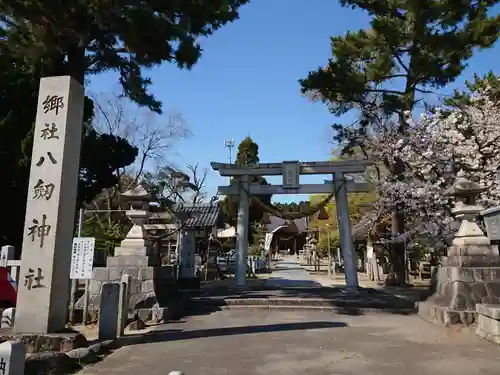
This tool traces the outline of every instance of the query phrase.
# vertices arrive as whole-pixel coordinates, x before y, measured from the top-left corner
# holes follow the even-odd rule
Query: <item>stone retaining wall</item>
[[[128,302],[128,308],[131,313],[139,313],[142,321],[152,320],[162,320],[163,309],[168,306],[170,300],[175,296],[177,291],[176,278],[176,270],[174,266],[166,266],[148,267],[139,263],[139,266],[122,265],[118,266],[98,267],[94,268],[89,289],[89,311],[95,311],[99,310],[100,300],[100,296],[103,283],[108,282],[119,282],[123,275],[130,275]],[[75,309],[82,309],[84,304],[84,295],[75,304]]]
[[[500,345],[500,305],[496,304],[477,304],[476,308],[477,314],[477,323],[476,334],[480,337],[485,339],[498,345]]]

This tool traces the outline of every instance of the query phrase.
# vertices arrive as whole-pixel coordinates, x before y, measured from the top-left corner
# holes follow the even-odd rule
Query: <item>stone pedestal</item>
[[[471,325],[476,322],[476,304],[484,303],[495,304],[500,303],[500,256],[494,254],[491,247],[487,245],[452,246],[448,250],[448,256],[442,259],[442,266],[437,269],[437,273],[433,276],[435,284],[434,294],[425,301],[419,303],[418,310],[420,316],[429,321],[444,326],[459,324]]]
[[[446,257],[442,258],[442,265],[433,276],[435,288],[434,294],[418,306],[419,315],[429,321],[446,326],[456,324],[470,325],[476,322],[476,304],[495,304],[500,303],[500,258],[490,244],[490,239],[486,237],[475,221],[475,216],[481,212],[484,208],[476,204],[476,197],[487,189],[466,178],[464,172],[459,172],[452,195],[456,197],[457,201],[452,211],[457,219],[461,220],[460,228],[453,239],[452,246],[448,248]]]
[[[144,321],[152,320],[159,321],[163,319],[170,301],[177,291],[176,276],[177,271],[175,266],[161,266],[159,262],[154,257],[137,255],[122,255],[107,258],[107,267],[98,267],[94,268],[91,282],[90,281],[89,311],[95,311],[99,309],[101,291],[103,283],[108,282],[120,282],[122,275],[130,275],[130,280],[128,300],[129,313],[138,313],[139,317]],[[76,304],[76,308],[83,308],[83,304],[84,296]]]
[[[83,347],[88,347],[89,344],[85,336],[78,332],[67,329],[63,332],[59,333],[39,334],[35,333],[19,333],[9,329],[7,329],[0,332],[0,342],[13,341],[20,341],[24,343],[26,349],[26,353],[30,354],[42,352],[64,352]]]

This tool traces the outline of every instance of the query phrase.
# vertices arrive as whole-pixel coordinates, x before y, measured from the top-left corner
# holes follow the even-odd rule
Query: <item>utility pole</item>
[[[224,141],[224,146],[228,149],[229,153],[229,162],[231,165],[232,161],[232,150],[234,147],[234,139],[229,139]]]
[[[232,149],[233,149],[235,144],[234,139],[229,139],[224,141],[224,147],[228,149],[229,155],[229,164],[233,163],[232,162]],[[231,182],[231,177],[228,177],[229,181],[229,185]]]

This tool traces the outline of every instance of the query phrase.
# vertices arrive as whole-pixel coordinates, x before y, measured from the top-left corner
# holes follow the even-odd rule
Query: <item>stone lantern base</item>
[[[476,304],[500,304],[500,256],[494,253],[491,246],[485,245],[456,245],[448,248],[448,256],[442,259],[442,266],[437,269],[437,273],[433,277],[434,292],[426,301],[418,303],[418,312],[421,317],[428,321],[444,326],[456,324],[470,325],[476,322]]]
[[[152,320],[158,322],[167,319],[169,307],[178,294],[176,279],[177,271],[175,266],[162,266],[156,257],[145,255],[146,249],[144,247],[144,255],[141,255],[137,248],[135,254],[124,254],[108,257],[106,267],[94,267],[89,289],[89,313],[99,311],[102,284],[106,282],[120,282],[123,275],[129,275],[129,315],[138,314],[139,318],[144,322]],[[82,309],[84,304],[84,295],[75,304],[75,309]]]

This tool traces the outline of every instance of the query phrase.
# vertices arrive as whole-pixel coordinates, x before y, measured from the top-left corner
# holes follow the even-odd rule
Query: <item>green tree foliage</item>
[[[341,124],[334,124],[336,140],[344,145],[347,152],[354,146],[359,145],[358,140],[370,134],[373,116],[386,116],[397,115],[399,119],[398,131],[404,133],[407,127],[404,112],[412,110],[421,95],[442,87],[453,81],[460,75],[476,49],[491,47],[499,36],[500,16],[490,16],[487,11],[500,0],[485,1],[469,0],[458,1],[450,0],[390,0],[386,1],[372,0],[340,0],[342,5],[367,11],[372,16],[370,29],[347,33],[347,35],[331,38],[332,57],[326,67],[310,72],[305,79],[300,80],[303,92],[326,103],[334,115],[342,115],[353,109],[360,110],[360,120],[357,127],[346,127]],[[394,244],[392,254],[392,271],[388,279],[395,283],[405,283],[404,249],[402,244]],[[400,210],[395,210],[392,219],[392,232],[396,235],[404,231],[404,218]],[[396,176],[401,175],[403,164],[395,162],[387,168]]]
[[[96,215],[86,218],[83,228],[83,235],[96,238],[96,243],[95,250],[103,252],[107,255],[114,254],[114,250],[125,237],[131,226],[130,220],[123,220],[101,221]]]
[[[241,166],[259,163],[258,149],[258,145],[253,141],[251,137],[246,137],[239,145],[236,160],[237,165]],[[261,205],[258,201],[259,200],[267,205],[271,203],[271,195],[267,196],[251,196],[249,207],[250,212],[249,229],[249,239],[253,239],[252,232],[252,224],[256,223],[260,221],[264,212]],[[237,222],[237,215],[239,203],[239,196],[226,196],[222,203],[222,209],[228,224],[236,226]],[[251,176],[249,183],[253,184],[268,185],[268,183],[264,177],[260,176]],[[233,178],[231,185],[239,184],[237,180]]]
[[[286,203],[274,203],[274,206],[278,208],[279,210],[289,212],[307,212],[310,207],[310,202],[308,201],[301,201],[297,203],[296,202]]]
[[[80,175],[78,200],[77,204],[80,206],[82,202],[89,202],[104,189],[118,184],[119,177],[115,172],[119,169],[129,165],[133,163],[137,156],[137,148],[131,145],[126,139],[109,134],[98,134],[92,126],[87,125],[85,131],[82,147],[80,166]]]
[[[190,68],[198,61],[202,50],[198,43],[199,38],[208,36],[224,25],[237,19],[239,7],[246,4],[249,0],[227,0],[139,1],[117,0],[113,1],[91,0],[68,0],[64,2],[49,0],[32,0],[20,1],[0,0],[1,23],[0,34],[1,48],[7,47],[10,53],[22,57],[34,68],[43,58],[42,76],[61,75],[70,75],[83,84],[86,74],[96,74],[111,70],[118,71],[124,92],[130,99],[160,113],[161,105],[148,90],[151,80],[143,75],[142,69],[155,67],[165,62],[174,62],[181,68]]]
[[[10,244],[19,249],[21,244],[28,187],[30,161],[33,138],[33,127],[35,121],[40,77],[33,74],[31,68],[21,60],[15,59],[8,55],[0,55],[0,165],[2,165],[3,179],[0,188],[0,195],[6,198],[8,216],[3,214],[0,220],[0,244]],[[85,129],[81,159],[81,166],[78,202],[88,201],[104,188],[111,186],[116,183],[114,171],[133,162],[137,154],[137,149],[129,144],[126,140],[108,135],[96,133],[91,125],[93,109],[91,100],[87,98],[85,102]]]
[[[474,81],[466,81],[465,83],[468,90],[466,91],[458,90],[454,89],[454,94],[450,97],[445,99],[445,103],[451,106],[460,106],[470,104],[471,96],[470,98],[470,93],[488,89],[491,99],[495,100],[500,101],[500,77],[490,71],[490,72],[481,77],[477,74],[474,75]]]
[[[388,113],[400,113],[407,110],[412,110],[418,98],[416,93],[426,93],[432,89],[440,88],[455,80],[462,72],[466,65],[465,61],[471,58],[475,49],[491,47],[498,38],[500,23],[500,16],[488,16],[488,10],[500,1],[486,1],[466,0],[462,1],[440,0],[391,0],[387,1],[365,0],[341,0],[342,5],[367,11],[372,17],[370,29],[347,33],[347,36],[331,37],[332,56],[326,67],[310,72],[305,79],[300,80],[303,93],[314,93],[329,105],[332,112],[341,115],[354,108],[364,109],[373,104]]]
[[[353,226],[360,221],[364,214],[369,208],[376,198],[374,193],[350,193],[348,196],[348,200],[351,225]],[[331,232],[338,232],[338,226],[336,208],[336,202],[333,200],[325,206],[325,210],[329,218],[326,220],[319,220],[316,214],[310,222],[310,228],[316,228],[323,229],[328,227]],[[313,195],[311,198],[311,203],[315,204],[325,198],[321,195]]]

